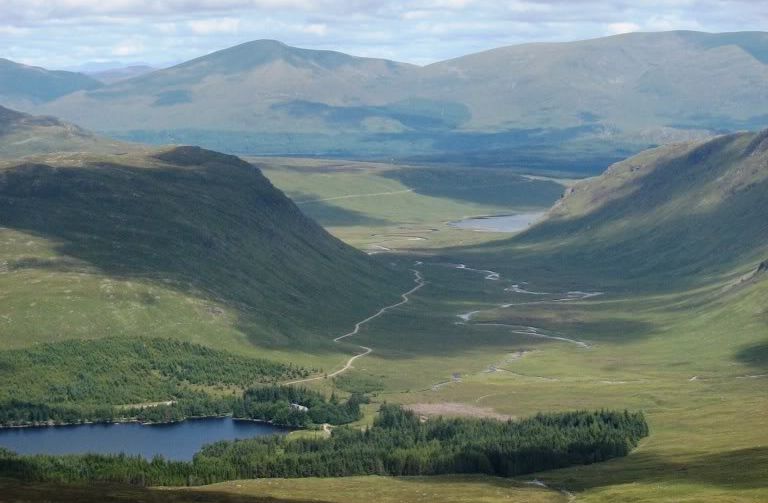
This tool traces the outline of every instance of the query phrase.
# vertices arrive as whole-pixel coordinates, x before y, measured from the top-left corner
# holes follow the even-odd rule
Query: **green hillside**
[[[0,172],[0,286],[3,323],[0,348],[23,347],[42,342],[121,335],[134,336],[171,337],[243,353],[256,353],[267,348],[322,348],[331,344],[326,337],[394,297],[410,282],[409,273],[400,273],[341,243],[304,215],[254,167],[238,158],[194,147],[170,147],[155,149],[109,142],[54,120],[25,116],[3,109]],[[55,152],[17,159],[9,158],[6,137],[26,134],[17,125],[29,126],[40,141],[58,137],[62,127],[96,145],[91,152]]]
[[[255,167],[239,158],[195,147],[152,148],[110,141],[49,117],[34,117],[0,107],[0,364],[0,406],[7,422],[117,417],[123,405],[177,402],[179,414],[223,413],[211,398],[262,383],[281,382],[327,371],[347,357],[351,348],[331,342],[335,335],[394,300],[411,284],[411,273],[370,257],[339,241],[306,216]]]
[[[636,33],[575,42],[528,44],[505,47],[421,67],[384,60],[355,57],[336,52],[294,48],[275,41],[260,40],[229,48],[165,69],[100,88],[71,94],[36,109],[118,137],[154,143],[192,143],[236,153],[330,155],[351,158],[419,158],[453,163],[466,159],[478,164],[599,172],[608,164],[651,145],[705,138],[716,132],[768,126],[768,102],[760,84],[768,78],[768,34],[760,32],[714,34],[678,31],[655,33]]]
[[[123,152],[127,150],[140,150],[137,145],[130,146],[123,142],[96,136],[74,125],[59,120],[53,117],[28,115],[0,106],[0,159],[14,158],[43,153],[64,152]]]
[[[768,130],[758,134],[741,133],[719,137],[710,141],[678,144],[647,151],[610,167],[604,175],[578,183],[568,189],[565,196],[550,211],[546,220],[513,240],[490,245],[482,251],[498,258],[500,253],[514,258],[503,262],[525,262],[529,268],[535,265],[539,273],[565,281],[589,271],[595,283],[611,284],[619,288],[638,288],[703,284],[736,278],[740,274],[757,267],[760,262],[768,258],[768,183]]]
[[[0,57],[0,104],[35,104],[50,101],[65,95],[82,90],[92,90],[101,87],[101,82],[83,74],[64,71],[50,71],[42,68],[23,65]]]

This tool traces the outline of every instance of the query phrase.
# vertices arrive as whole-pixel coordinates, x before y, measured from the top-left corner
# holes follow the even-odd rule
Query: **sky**
[[[359,56],[378,57],[419,64],[425,64],[500,46],[529,42],[570,41],[636,31],[661,31],[681,29],[715,32],[768,29],[768,0],[423,0],[401,1],[368,0],[346,1],[324,0],[0,0],[0,57],[52,69],[92,67],[94,62],[116,67],[140,62],[162,67],[255,39],[273,39],[304,48],[336,50]]]

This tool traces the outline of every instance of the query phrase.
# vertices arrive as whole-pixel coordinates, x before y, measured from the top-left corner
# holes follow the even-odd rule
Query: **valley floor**
[[[401,271],[416,270],[425,283],[403,302],[366,321],[319,352],[268,348],[263,355],[316,368],[348,370],[304,383],[319,390],[366,391],[374,397],[359,425],[370,424],[381,402],[402,403],[424,414],[484,415],[494,417],[525,417],[544,411],[607,408],[645,411],[652,433],[627,457],[593,465],[557,470],[512,480],[479,477],[294,479],[235,481],[182,491],[154,489],[141,498],[172,495],[171,501],[208,501],[212,493],[226,501],[263,501],[268,498],[290,501],[358,502],[375,497],[375,501],[514,502],[700,502],[743,503],[768,501],[768,392],[768,322],[764,299],[768,297],[768,282],[762,281],[724,289],[725,277],[704,286],[673,288],[660,293],[647,289],[628,291],[575,272],[568,278],[534,275],[525,263],[505,262],[500,256],[467,247],[497,241],[505,236],[450,228],[445,223],[456,218],[546,208],[555,200],[544,185],[538,199],[479,204],[485,185],[463,194],[424,194],[424,185],[408,186],[402,173],[392,179],[389,167],[318,162],[309,175],[295,166],[272,165],[264,170],[273,183],[300,202],[300,207],[339,237],[391,263]],[[19,492],[13,501],[29,501],[31,489],[0,485]],[[362,348],[372,350],[350,361]],[[355,327],[342,327],[335,333],[343,333]]]
[[[408,404],[427,415],[432,410],[443,413],[521,417],[545,411],[591,408],[623,408],[646,411],[653,433],[628,457],[598,464],[543,473],[535,476],[549,487],[571,492],[575,501],[750,502],[768,501],[768,430],[764,421],[768,414],[768,367],[760,349],[768,345],[768,321],[763,300],[768,294],[766,281],[723,289],[729,278],[718,279],[707,286],[673,289],[658,293],[645,289],[619,291],[588,276],[566,278],[532,277],[524,265],[498,262],[500,257],[447,246],[492,241],[505,236],[443,229],[441,239],[428,244],[417,240],[388,243],[402,267],[419,267],[427,284],[409,303],[372,322],[357,334],[355,343],[373,348],[375,352],[357,361],[342,384],[372,388],[377,400]],[[344,238],[370,251],[370,242],[360,241],[354,226],[339,226],[317,214],[319,221]],[[280,496],[299,497],[317,482],[296,481],[280,491]],[[388,207],[370,203],[363,217],[393,222]],[[318,387],[334,388],[340,381],[317,382]],[[509,501],[528,501],[528,497],[509,493]],[[398,206],[398,211],[411,211],[416,203]],[[427,227],[440,228],[440,221],[422,222]],[[339,199],[337,204],[349,205],[357,199]],[[413,212],[429,220],[430,212]],[[419,196],[409,192],[388,197]],[[372,404],[368,421],[377,407]],[[505,273],[486,270],[498,267]],[[746,271],[735,271],[729,279]]]

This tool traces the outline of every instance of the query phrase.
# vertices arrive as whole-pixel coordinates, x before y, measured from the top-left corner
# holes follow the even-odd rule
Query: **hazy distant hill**
[[[30,105],[49,101],[80,90],[92,90],[102,86],[102,83],[83,74],[64,71],[51,71],[41,68],[24,65],[0,58],[0,104],[23,104]]]
[[[78,94],[51,105],[49,109],[67,113],[69,119],[85,120],[91,128],[118,130],[141,128],[140,120],[146,122],[150,129],[158,130],[193,127],[224,130],[238,129],[265,132],[327,132],[333,119],[325,116],[327,111],[308,102],[344,107],[355,101],[370,103],[387,103],[387,94],[395,94],[393,87],[403,74],[414,71],[416,67],[380,60],[353,57],[340,53],[292,48],[275,41],[262,40],[244,44],[195,59],[168,69],[161,70],[91,92]],[[356,131],[361,128],[357,120],[350,120],[348,129]],[[87,110],[88,105],[97,103],[100,111]],[[302,108],[303,99],[307,102],[306,108]],[[199,116],[204,109],[206,117]]]
[[[98,89],[77,92],[40,108],[45,112],[123,137],[155,142],[189,142],[249,153],[295,153],[382,156],[468,157],[479,162],[524,164],[538,155],[535,146],[564,150],[563,164],[606,155],[615,159],[648,145],[700,138],[715,132],[768,126],[768,34],[759,32],[712,34],[688,32],[630,34],[570,43],[530,44],[506,47],[422,67],[375,59],[353,57],[335,52],[298,49],[273,41],[257,41],[216,52],[182,64]]]
[[[137,77],[151,72],[157,70],[154,67],[146,65],[134,65],[124,67],[88,72],[88,75],[101,82],[106,84],[110,84],[124,80]]]
[[[284,345],[303,348],[330,343],[327,337],[396,297],[411,280],[408,273],[397,273],[334,238],[306,216],[255,167],[235,157],[194,147],[149,148],[115,144],[53,119],[35,118],[0,108],[0,182],[0,290],[15,300],[1,303],[0,312],[6,321],[0,337],[0,348],[25,346],[38,342],[77,338],[93,339],[111,335],[172,337],[240,351],[257,346]],[[62,144],[61,128],[69,128],[77,143],[67,152],[55,151],[13,160],[4,144],[5,132],[18,139],[27,134],[42,146],[48,132],[58,146]],[[99,148],[79,150],[89,142]]]
[[[460,100],[469,107],[472,117],[466,127],[475,130],[546,127],[563,128],[594,124],[605,128],[604,134],[643,133],[663,139],[664,128],[718,129],[751,128],[768,125],[768,33],[709,34],[694,32],[668,32],[664,33],[637,33],[569,43],[529,44],[501,48],[427,66],[422,70],[420,92],[448,100]]]

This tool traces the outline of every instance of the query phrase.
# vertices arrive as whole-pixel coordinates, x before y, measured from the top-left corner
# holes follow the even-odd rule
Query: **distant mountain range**
[[[119,67],[96,71],[91,72],[87,72],[87,74],[105,84],[109,84],[133,78],[155,71],[157,69],[148,65],[133,65],[129,66]]]
[[[0,58],[0,104],[10,105],[14,104],[26,107],[31,107],[79,91],[93,90],[103,86],[101,82],[84,74],[64,71],[52,71],[41,68],[21,64],[5,59]]]
[[[526,44],[500,48],[422,67],[380,59],[354,57],[336,52],[299,49],[271,40],[254,41],[217,52],[172,67],[103,86],[79,75],[68,77],[79,84],[65,93],[63,87],[45,99],[28,99],[26,109],[57,116],[118,137],[153,142],[193,143],[244,153],[290,153],[368,157],[420,157],[427,160],[469,160],[490,164],[526,164],[543,154],[559,161],[551,166],[591,169],[649,145],[701,138],[713,133],[768,127],[768,32],[717,33],[679,32],[639,33],[568,43]],[[20,87],[25,76],[14,77]]]

